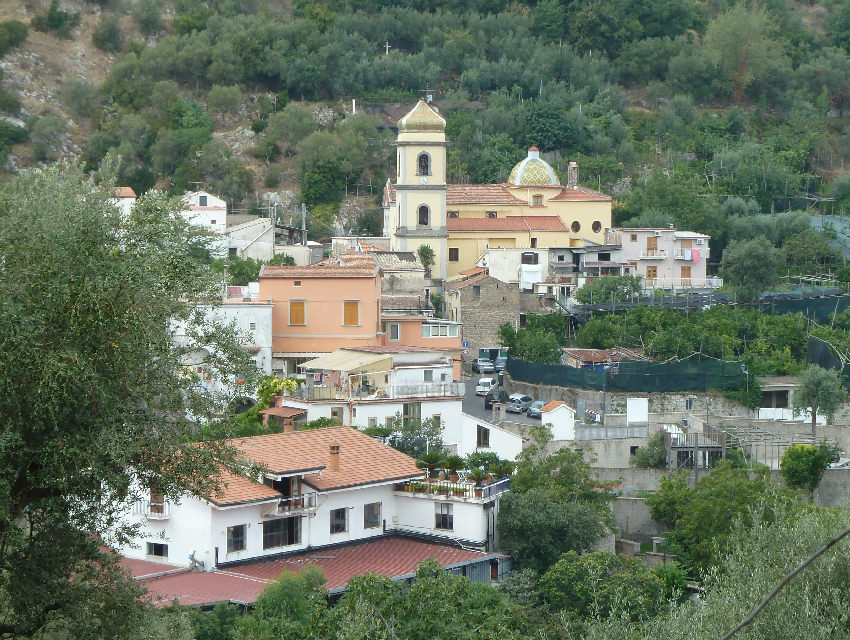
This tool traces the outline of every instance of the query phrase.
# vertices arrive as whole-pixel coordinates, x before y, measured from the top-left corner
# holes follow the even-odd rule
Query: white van
[[[479,378],[476,388],[476,395],[485,396],[490,389],[496,387],[497,383],[495,379],[489,377]]]

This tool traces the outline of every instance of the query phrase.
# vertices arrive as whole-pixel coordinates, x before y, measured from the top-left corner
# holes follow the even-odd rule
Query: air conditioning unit
[[[654,236],[657,237],[661,237],[662,233],[660,230],[656,230],[654,233]]]
[[[696,239],[696,244],[698,245],[702,245],[704,243],[703,239]]]

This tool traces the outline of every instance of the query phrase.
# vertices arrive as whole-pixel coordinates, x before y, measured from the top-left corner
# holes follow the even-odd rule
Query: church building
[[[537,147],[530,147],[527,156],[512,169],[506,183],[446,185],[446,156],[445,121],[431,105],[421,99],[410,112],[398,121],[397,172],[395,185],[388,180],[383,193],[384,233],[394,251],[415,251],[424,243],[433,249],[436,258],[425,285],[442,289],[446,281],[473,267],[488,248],[518,248],[581,247],[588,241],[604,244],[605,230],[611,227],[611,197],[577,185],[578,166],[573,162],[569,164],[567,185],[562,185],[554,169],[541,157]]]

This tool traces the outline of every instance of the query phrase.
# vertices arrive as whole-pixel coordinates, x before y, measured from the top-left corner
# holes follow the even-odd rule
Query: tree
[[[650,468],[663,469],[667,467],[667,452],[664,440],[664,431],[657,431],[649,440],[646,446],[639,447],[634,457],[631,461],[631,464],[639,468]]]
[[[211,111],[221,113],[237,113],[241,106],[242,93],[238,86],[226,86],[214,85],[210,90],[207,96],[207,101]]]
[[[3,439],[0,514],[0,591],[4,605],[0,634],[15,637],[39,635],[49,629],[72,630],[78,636],[129,637],[145,608],[136,598],[138,590],[116,566],[116,557],[100,548],[133,538],[135,530],[118,518],[130,504],[145,497],[154,486],[171,500],[188,492],[201,497],[218,488],[218,460],[228,461],[228,451],[217,444],[189,445],[196,424],[188,415],[209,419],[227,410],[227,396],[199,392],[196,376],[182,366],[184,351],[173,344],[170,328],[175,321],[186,327],[188,350],[215,353],[203,365],[219,379],[254,370],[236,335],[208,321],[197,305],[212,299],[218,290],[217,279],[207,266],[194,260],[189,247],[201,241],[181,220],[181,203],[162,194],[145,194],[124,219],[112,202],[112,184],[91,187],[79,166],[60,164],[18,176],[0,186],[0,273],[6,285],[0,293],[0,427]]]
[[[640,283],[642,278],[638,275],[627,275],[618,276],[604,276],[596,278],[576,291],[576,300],[584,305],[593,303],[600,304],[628,301],[634,296],[640,293],[641,289]]]
[[[429,277],[431,268],[436,262],[436,256],[434,250],[429,245],[423,244],[418,247],[417,254],[421,263],[425,270],[426,277]]]
[[[66,106],[76,115],[82,117],[91,117],[96,111],[99,105],[98,95],[98,91],[96,87],[88,81],[72,79],[63,85],[62,92],[62,98]]]
[[[592,479],[590,463],[584,460],[583,453],[567,447],[562,448],[550,455],[545,452],[552,437],[550,427],[543,425],[532,426],[530,444],[518,455],[516,471],[512,478],[510,492],[502,498],[498,519],[498,524],[503,550],[514,558],[517,568],[531,568],[541,572],[556,562],[563,552],[574,551],[581,552],[590,548],[612,524],[608,502],[614,497],[609,491],[610,483],[600,483]]]
[[[148,36],[160,31],[162,27],[161,4],[161,0],[136,0],[131,10],[131,15],[138,25],[142,34]]]
[[[67,121],[60,117],[52,114],[48,114],[35,120],[30,131],[30,139],[32,143],[33,155],[34,159],[38,161],[55,160],[56,156],[55,150],[61,137],[67,132]]]
[[[123,46],[123,36],[120,29],[119,16],[115,13],[107,13],[102,16],[99,24],[92,35],[92,41],[96,47],[107,52],[119,52]]]
[[[807,491],[810,503],[817,488],[828,465],[834,460],[836,453],[835,448],[825,443],[818,445],[796,444],[786,448],[780,460],[780,466],[781,474],[788,485],[793,488]]]
[[[28,32],[28,28],[24,23],[17,20],[7,20],[0,23],[0,57],[2,57],[12,48],[22,43],[27,38]]]
[[[842,376],[840,371],[824,369],[815,364],[810,364],[799,376],[799,387],[792,393],[792,405],[795,410],[801,411],[810,410],[812,422],[812,435],[814,439],[816,432],[816,421],[818,413],[829,415],[836,410],[848,394],[842,386]]]
[[[278,253],[271,258],[266,264],[271,265],[295,266],[295,259],[291,255],[284,253]]]
[[[784,263],[782,252],[775,248],[770,241],[764,238],[756,238],[751,240],[738,241],[732,240],[724,252],[722,262],[722,275],[730,284],[742,302],[757,302],[760,293],[779,282],[780,269]]]

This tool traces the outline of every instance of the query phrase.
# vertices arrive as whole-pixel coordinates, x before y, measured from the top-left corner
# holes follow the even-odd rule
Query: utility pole
[[[306,204],[302,203],[301,209],[302,217],[302,245],[307,246],[306,216]]]

